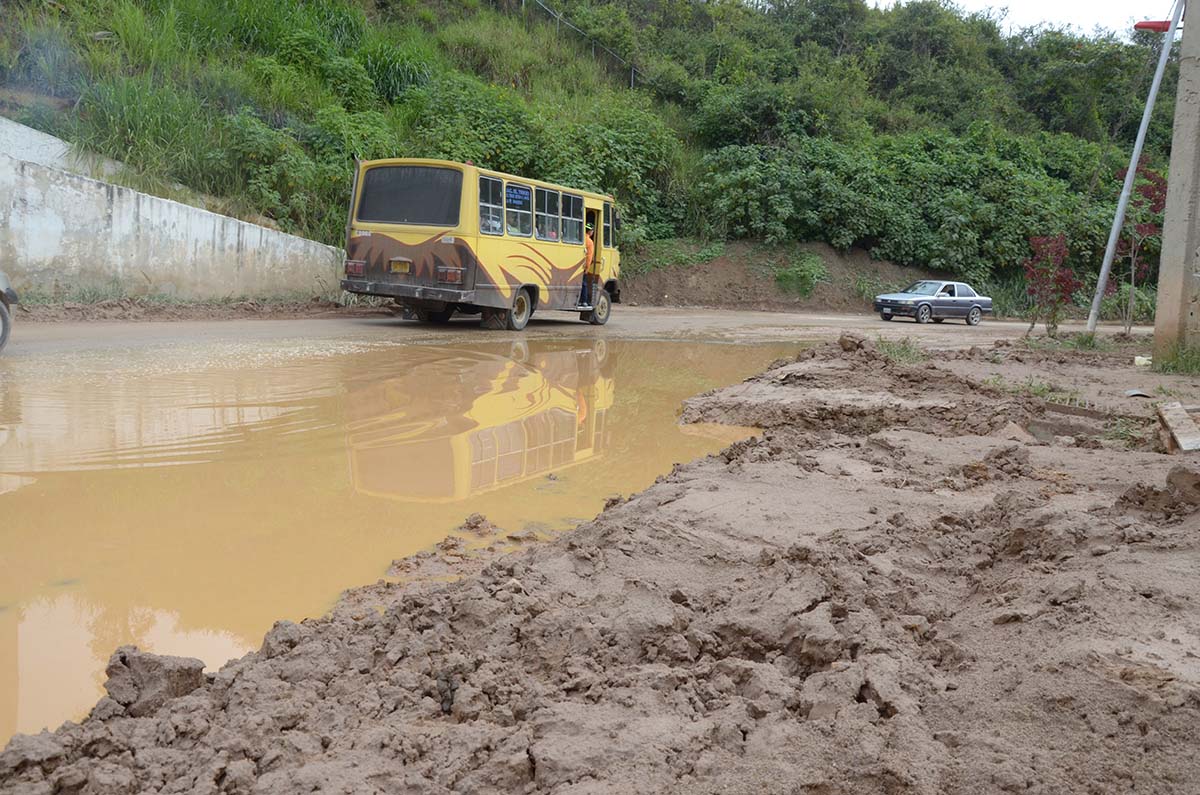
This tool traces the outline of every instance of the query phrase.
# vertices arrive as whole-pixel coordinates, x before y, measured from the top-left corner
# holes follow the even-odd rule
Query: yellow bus
[[[613,236],[618,223],[612,197],[483,169],[469,163],[403,158],[359,162],[357,166],[347,227],[344,290],[352,293],[393,298],[410,315],[427,322],[446,322],[456,313],[479,314],[486,328],[523,329],[535,311],[543,309],[578,313],[581,319],[597,325],[607,323],[613,303],[619,302],[620,256]],[[587,262],[585,236],[592,235],[592,262]]]

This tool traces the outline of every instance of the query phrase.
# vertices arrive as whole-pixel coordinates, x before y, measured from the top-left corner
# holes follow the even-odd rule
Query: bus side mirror
[[[620,231],[622,226],[621,218],[620,215],[614,207],[613,212],[613,226],[616,231]]]

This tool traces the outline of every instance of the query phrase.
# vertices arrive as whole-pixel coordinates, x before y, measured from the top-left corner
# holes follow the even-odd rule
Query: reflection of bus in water
[[[351,388],[346,396],[349,455],[355,489],[361,493],[418,501],[454,501],[580,463],[602,453],[609,437],[605,419],[614,399],[611,358],[604,340],[588,344],[530,340],[492,349],[408,348],[403,355],[398,376]]]

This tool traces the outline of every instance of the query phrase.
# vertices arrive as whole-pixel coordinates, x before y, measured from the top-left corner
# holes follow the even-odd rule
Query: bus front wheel
[[[585,320],[591,324],[596,325],[602,325],[606,324],[611,314],[611,298],[607,290],[601,289],[597,298],[591,311],[586,313],[581,313],[581,320]]]

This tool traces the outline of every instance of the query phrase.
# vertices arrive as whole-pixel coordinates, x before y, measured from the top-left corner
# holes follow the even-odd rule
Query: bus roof
[[[389,158],[383,159],[362,161],[362,167],[367,168],[382,165],[417,165],[450,166],[466,169],[473,169],[481,174],[507,180],[511,180],[540,187],[580,194],[610,202],[615,202],[612,196],[563,185],[501,172],[462,162],[435,159],[419,158]]]

